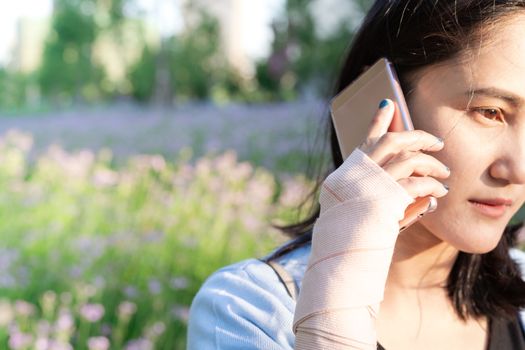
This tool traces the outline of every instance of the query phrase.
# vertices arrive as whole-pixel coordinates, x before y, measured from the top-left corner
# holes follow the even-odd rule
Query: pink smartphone
[[[331,100],[331,114],[343,159],[347,158],[353,150],[363,142],[371,122],[377,111],[379,102],[383,99],[388,98],[395,102],[396,110],[389,131],[413,130],[414,129],[401,87],[393,66],[386,58],[381,58],[348,86]],[[419,198],[406,209],[405,216],[400,222],[400,231],[417,221],[423,215],[434,210],[438,206],[435,198],[431,196]]]

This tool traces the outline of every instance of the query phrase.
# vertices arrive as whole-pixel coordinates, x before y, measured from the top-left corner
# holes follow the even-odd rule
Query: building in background
[[[50,29],[50,19],[20,18],[17,23],[15,44],[12,51],[12,56],[9,64],[9,68],[15,71],[23,73],[30,73],[35,71],[40,65],[45,42]]]
[[[251,6],[250,1],[242,0],[183,0],[181,8],[184,20],[187,26],[198,17],[194,12],[203,9],[218,20],[221,30],[221,46],[229,64],[239,72],[243,76],[250,77],[254,73],[253,61],[249,56],[245,45],[246,37],[252,30],[250,24],[250,15]]]

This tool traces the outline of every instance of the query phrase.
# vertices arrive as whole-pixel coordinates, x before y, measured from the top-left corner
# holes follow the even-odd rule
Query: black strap
[[[489,350],[521,350],[525,349],[525,337],[518,315],[511,320],[507,320],[501,319],[497,320],[493,319],[490,322]]]
[[[295,281],[291,275],[278,263],[274,260],[267,261],[263,260],[266,264],[272,268],[285,288],[287,292],[293,300],[296,300],[298,295],[297,287]]]

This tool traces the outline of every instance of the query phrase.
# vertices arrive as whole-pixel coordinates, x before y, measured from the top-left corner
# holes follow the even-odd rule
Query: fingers
[[[392,156],[401,152],[409,152],[428,151],[432,152],[441,150],[444,146],[443,140],[427,132],[420,130],[411,130],[413,131],[393,132],[387,133],[382,136],[368,154],[368,156],[381,166],[388,162],[392,157]]]
[[[429,196],[429,195],[438,198],[445,196],[448,192],[448,188],[447,188],[441,183],[435,179],[431,177],[409,177],[407,178],[398,180],[398,182],[408,193],[413,198]]]
[[[419,152],[416,153],[412,152],[402,152],[392,157],[383,167],[384,170],[390,174],[396,180],[413,176],[428,176],[446,179],[450,174],[450,169],[437,159],[429,155]]]
[[[382,166],[388,162],[393,155],[403,151],[438,151],[442,149],[444,145],[441,139],[421,130],[417,130],[394,132],[388,132],[389,128],[392,123],[396,109],[395,103],[388,99],[384,99],[380,103],[376,114],[371,123],[365,140],[359,148],[379,165]]]
[[[389,127],[392,121],[394,114],[394,105],[392,101],[388,99],[384,99],[379,103],[379,108],[370,125],[367,135],[366,139],[360,147],[361,150],[367,154],[372,151],[375,145],[382,136],[387,133]]]
[[[445,196],[449,190],[435,178],[444,179],[450,175],[450,170],[441,161],[423,152],[434,152],[442,150],[444,146],[443,140],[427,132],[420,130],[415,130],[395,132],[388,132],[396,111],[395,104],[389,100],[383,100],[370,126],[364,143],[360,146],[361,150],[395,179],[413,198],[431,196],[438,198]]]

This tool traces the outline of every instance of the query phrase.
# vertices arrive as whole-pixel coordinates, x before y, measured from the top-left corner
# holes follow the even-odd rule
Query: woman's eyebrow
[[[475,97],[480,95],[482,96],[495,98],[503,100],[515,107],[521,106],[525,104],[525,99],[507,90],[502,89],[494,87],[489,87],[487,88],[480,88],[467,91],[465,95],[471,99]]]

